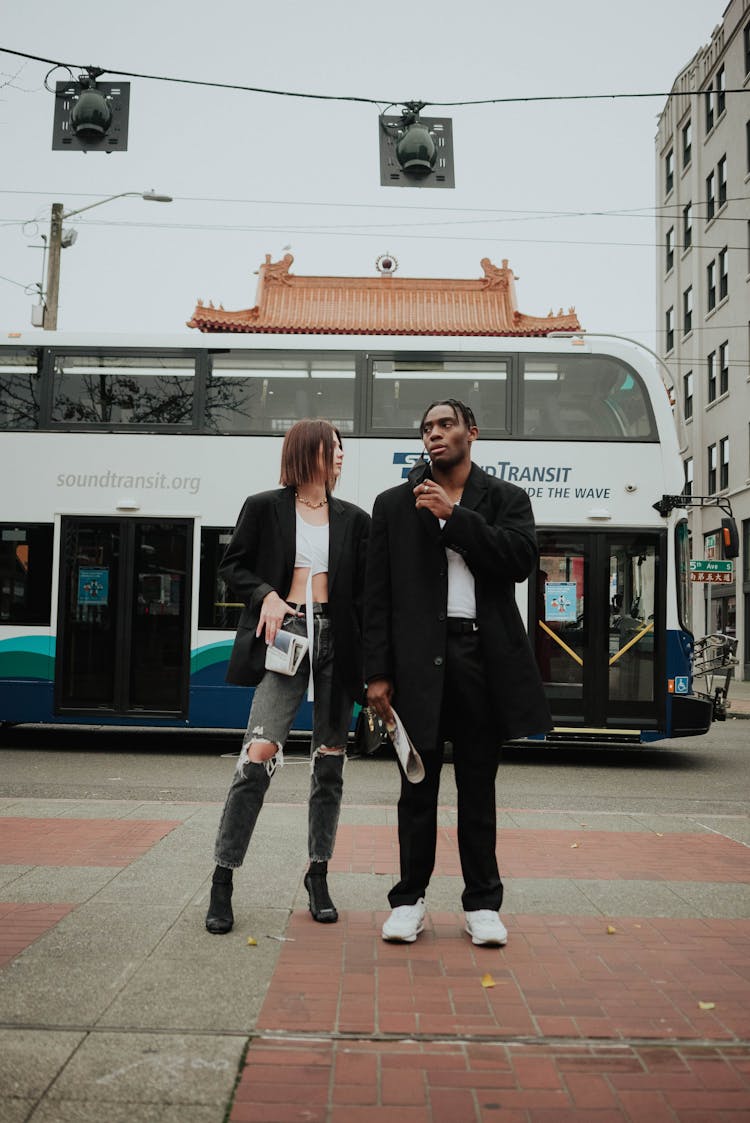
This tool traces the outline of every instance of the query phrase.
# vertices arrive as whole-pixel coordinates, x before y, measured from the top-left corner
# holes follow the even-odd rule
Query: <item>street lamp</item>
[[[147,201],[169,203],[173,201],[171,196],[157,193],[152,190],[144,193],[130,191],[116,194],[75,210],[64,212],[62,203],[52,203],[48,249],[47,282],[42,326],[46,330],[56,330],[57,324],[60,271],[60,256],[63,246],[71,245],[74,240],[69,231],[63,232],[63,221],[93,208],[125,196],[138,196]]]

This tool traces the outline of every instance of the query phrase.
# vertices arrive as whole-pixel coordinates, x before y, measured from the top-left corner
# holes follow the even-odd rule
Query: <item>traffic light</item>
[[[102,71],[91,67],[87,74],[81,74],[78,81],[57,82],[53,130],[52,150],[103,151],[127,151],[130,84],[101,82],[97,80]]]
[[[738,529],[734,518],[730,517],[724,517],[721,521],[721,538],[723,549],[723,557],[726,559],[733,559],[739,557],[739,538]]]
[[[451,188],[455,187],[452,134],[452,120],[448,118],[422,118],[419,113],[425,103],[418,102],[404,103],[404,110],[401,116],[379,116],[379,129],[381,186]]]

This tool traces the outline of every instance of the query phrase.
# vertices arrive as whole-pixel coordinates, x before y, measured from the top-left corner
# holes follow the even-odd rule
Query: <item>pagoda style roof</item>
[[[513,273],[505,259],[498,268],[487,257],[480,261],[484,275],[476,279],[402,278],[382,270],[374,277],[297,276],[289,272],[295,258],[287,253],[279,262],[272,262],[269,254],[260,268],[255,307],[234,312],[199,301],[187,326],[206,332],[302,334],[473,336],[543,336],[556,331],[576,331],[582,328],[573,308],[537,318],[517,311]],[[393,258],[378,259],[393,268]]]

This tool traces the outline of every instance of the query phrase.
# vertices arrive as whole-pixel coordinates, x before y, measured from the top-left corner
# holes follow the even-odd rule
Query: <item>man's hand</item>
[[[454,505],[443,488],[433,480],[427,479],[422,483],[418,484],[414,489],[417,509],[426,508],[438,519],[448,520],[453,511]]]
[[[381,678],[367,684],[367,704],[372,707],[386,726],[395,724],[391,704],[393,692],[393,685],[391,679]]]
[[[265,627],[265,640],[268,645],[272,645],[285,617],[291,615],[296,615],[296,611],[273,590],[265,596],[262,603],[258,626],[256,632],[256,637],[260,637]]]

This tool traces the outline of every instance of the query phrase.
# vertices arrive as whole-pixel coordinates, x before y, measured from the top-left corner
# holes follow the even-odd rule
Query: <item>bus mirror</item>
[[[725,559],[733,559],[739,557],[739,538],[737,526],[734,518],[730,517],[726,517],[721,519],[721,527],[723,550],[723,555]]]

